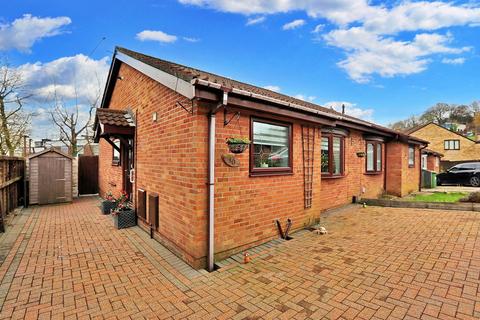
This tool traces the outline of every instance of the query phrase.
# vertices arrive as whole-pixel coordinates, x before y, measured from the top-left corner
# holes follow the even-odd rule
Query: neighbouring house
[[[443,156],[443,154],[426,148],[421,150],[422,158],[421,166],[423,170],[426,170],[438,173],[440,172],[440,165],[441,159]]]
[[[421,149],[427,145],[426,141],[298,99],[265,89],[121,48],[115,49],[101,106],[97,111],[95,121],[95,140],[100,145],[99,168],[99,183],[101,195],[111,191],[118,195],[123,190],[132,195],[137,211],[139,225],[176,254],[196,268],[207,267],[212,270],[214,261],[278,237],[276,219],[284,226],[288,217],[293,221],[292,231],[318,222],[322,211],[351,203],[353,198],[376,197],[384,193],[402,196],[420,189]],[[226,138],[247,136],[252,142],[242,154],[229,153]]]
[[[432,122],[410,129],[406,133],[417,138],[429,141],[428,149],[443,154],[443,156],[440,162],[440,171],[443,171],[457,164],[467,162],[480,161],[480,145],[478,141],[475,141],[457,132],[449,130],[447,128],[446,128]]]

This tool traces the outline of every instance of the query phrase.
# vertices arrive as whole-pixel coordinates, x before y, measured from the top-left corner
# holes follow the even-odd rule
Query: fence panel
[[[0,232],[4,232],[4,220],[7,215],[19,206],[23,204],[25,200],[24,195],[25,160],[22,158],[0,156]]]

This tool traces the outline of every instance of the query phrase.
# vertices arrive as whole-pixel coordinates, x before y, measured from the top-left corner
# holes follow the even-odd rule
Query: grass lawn
[[[468,193],[460,192],[434,192],[436,193],[428,194],[419,194],[415,195],[408,199],[409,200],[413,201],[428,202],[457,202],[468,195]]]

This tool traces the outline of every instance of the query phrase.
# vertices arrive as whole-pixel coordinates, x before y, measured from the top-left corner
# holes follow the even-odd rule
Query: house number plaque
[[[228,154],[222,154],[222,159],[225,164],[230,167],[239,167],[240,163],[240,162],[234,155]]]

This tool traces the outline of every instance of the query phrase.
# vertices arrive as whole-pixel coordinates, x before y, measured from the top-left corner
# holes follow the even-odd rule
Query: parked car
[[[462,185],[470,185],[474,187],[480,187],[480,162],[475,162],[473,163],[464,163],[456,165],[450,168],[445,172],[441,173],[437,175],[437,185],[455,184]]]

